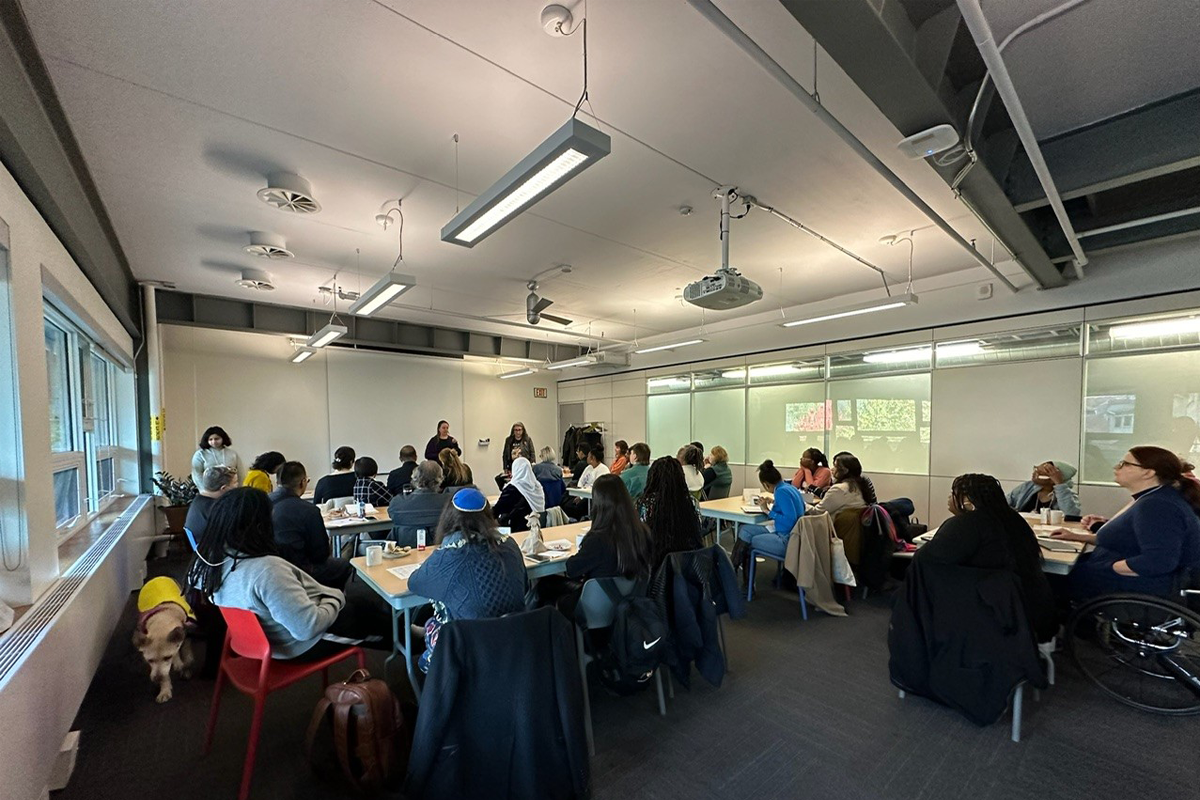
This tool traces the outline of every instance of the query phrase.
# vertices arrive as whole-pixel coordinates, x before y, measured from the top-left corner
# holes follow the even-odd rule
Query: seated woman
[[[697,495],[704,488],[703,463],[703,452],[694,445],[686,445],[677,452],[677,458],[681,465],[688,491]]]
[[[656,570],[669,553],[699,549],[702,545],[699,508],[697,502],[687,489],[682,467],[676,457],[664,456],[655,460],[648,470],[645,487],[637,503],[638,516],[649,528],[653,545],[652,572]]]
[[[1021,584],[1026,614],[1039,643],[1049,641],[1057,633],[1058,623],[1051,589],[1044,570],[1041,549],[1031,527],[1008,504],[999,481],[989,474],[963,474],[954,479],[947,505],[952,517],[939,527],[935,536],[913,556],[923,562],[957,565],[986,569],[1002,569],[1015,572]]]
[[[571,477],[569,485],[573,487],[578,486],[579,482],[588,466],[588,453],[591,447],[583,441],[576,445],[575,454],[575,461],[571,466]],[[564,453],[564,460],[568,454]]]
[[[878,502],[876,491],[872,481],[867,475],[861,473],[861,462],[848,451],[841,451],[833,456],[833,462],[834,466],[832,469],[834,475],[833,479],[836,483],[836,464],[839,459],[847,456],[855,459],[859,464],[860,468],[861,486],[864,503],[868,506],[877,504]]]
[[[335,451],[332,463],[332,472],[320,478],[317,482],[313,497],[313,503],[320,504],[332,499],[352,497],[356,476],[353,469],[356,453],[352,447],[342,446]]]
[[[268,451],[257,456],[246,475],[243,486],[252,487],[268,493],[274,489],[272,478],[287,459],[281,453],[274,451]]]
[[[455,493],[438,523],[437,532],[438,547],[409,578],[408,586],[414,593],[433,600],[433,615],[425,625],[426,650],[420,657],[418,664],[422,671],[428,671],[441,627],[453,620],[491,618],[523,610],[528,581],[523,557],[515,541],[501,534],[484,495],[476,489],[466,488]]]
[[[231,490],[213,505],[207,527],[197,546],[197,556],[189,569],[188,584],[217,605],[254,611],[272,648],[272,657],[282,659],[318,659],[345,649],[346,641],[391,651],[390,626],[387,615],[363,600],[348,601],[341,590],[323,585],[305,571],[279,556],[274,539],[271,502],[266,494],[249,486]],[[327,640],[325,636],[340,637],[340,641]]]
[[[356,479],[352,494],[356,503],[368,503],[376,507],[386,507],[392,499],[391,493],[387,491],[385,485],[376,479],[378,472],[378,464],[373,458],[364,456],[357,459],[354,463]]]
[[[791,480],[791,484],[800,491],[810,491],[820,496],[833,482],[833,476],[826,457],[818,448],[808,448],[802,453],[800,466]]]
[[[728,452],[723,446],[715,446],[710,450],[710,455],[706,460],[707,466],[703,469],[704,484],[702,488],[702,499],[708,499],[713,496],[714,491],[719,493],[723,490],[727,498],[732,482],[732,474],[728,463]]]
[[[1183,476],[1183,464],[1174,453],[1159,447],[1132,447],[1114,467],[1114,481],[1132,493],[1132,501],[1110,520],[1094,516],[1084,518],[1085,525],[1091,525],[1095,533],[1078,533],[1061,529],[1050,534],[1056,538],[1095,545],[1095,551],[1082,555],[1068,577],[1071,596],[1080,600],[1113,592],[1133,592],[1167,596],[1172,590],[1175,577],[1182,570],[1200,567],[1200,484]]]
[[[443,449],[438,455],[438,460],[443,470],[443,488],[473,485],[473,476],[470,468],[453,449]]]
[[[624,469],[619,477],[625,485],[631,496],[636,501],[644,491],[651,459],[651,452],[647,444],[639,442],[631,446],[629,453],[630,464]]]
[[[619,476],[622,471],[629,466],[629,444],[624,440],[617,440],[614,444],[614,457],[609,468],[610,474]]]
[[[554,481],[563,479],[563,468],[556,463],[556,454],[554,448],[548,446],[540,449],[538,456],[540,460],[532,467],[535,477],[539,480]]]
[[[848,453],[842,453],[835,457],[832,472],[833,485],[829,486],[824,495],[813,507],[814,512],[827,512],[832,519],[841,510],[849,508],[863,508],[874,503],[874,489],[868,486],[862,472],[861,464],[856,457]],[[868,492],[872,500],[868,501]]]
[[[1077,494],[1071,482],[1077,471],[1075,467],[1063,461],[1047,461],[1035,466],[1032,473],[1031,480],[1021,483],[1008,494],[1007,503],[1018,512],[1039,512],[1043,509],[1062,510],[1066,516],[1077,518],[1082,514]]]
[[[545,497],[543,487],[535,477],[530,463],[525,457],[519,457],[512,462],[511,471],[511,479],[502,491],[493,509],[493,513],[499,525],[509,527],[512,532],[521,532],[529,530],[528,516],[535,512],[539,514],[545,511]]]
[[[731,557],[735,569],[743,567],[752,548],[782,559],[786,553],[788,541],[797,522],[805,514],[805,504],[798,490],[785,480],[769,458],[758,467],[758,475],[763,493],[773,493],[773,501],[769,501],[764,495],[759,497],[759,506],[770,518],[764,525],[742,524],[738,530],[738,539]]]

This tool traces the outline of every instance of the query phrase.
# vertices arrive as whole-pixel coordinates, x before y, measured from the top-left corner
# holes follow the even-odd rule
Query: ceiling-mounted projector
[[[713,274],[687,285],[684,289],[683,298],[688,302],[703,308],[717,310],[726,310],[743,306],[762,299],[763,293],[761,286],[745,277],[729,265],[729,234],[730,206],[737,193],[736,187],[724,186],[713,192],[721,201],[720,232],[722,252],[721,267]]]

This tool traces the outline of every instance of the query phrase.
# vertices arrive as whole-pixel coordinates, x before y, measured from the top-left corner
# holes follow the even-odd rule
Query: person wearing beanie
[[[1065,461],[1046,461],[1034,466],[1031,480],[1021,483],[1010,492],[1007,497],[1009,505],[1018,512],[1039,512],[1043,509],[1060,510],[1067,517],[1080,518],[1081,512],[1078,496],[1072,482],[1077,472],[1075,467]]]

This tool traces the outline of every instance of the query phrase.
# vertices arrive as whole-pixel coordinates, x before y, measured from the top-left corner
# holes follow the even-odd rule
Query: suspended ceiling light
[[[368,317],[417,284],[414,276],[395,272],[396,268],[403,263],[403,241],[404,219],[401,206],[402,200],[396,200],[396,207],[383,214],[377,215],[376,219],[390,220],[391,214],[396,213],[399,217],[398,244],[398,255],[390,271],[360,296],[348,309],[351,314]],[[388,225],[384,224],[385,231]]]
[[[498,377],[501,379],[510,379],[534,374],[537,370],[530,368],[522,369],[500,374]]]
[[[345,325],[335,324],[332,321],[312,335],[306,342],[307,346],[313,348],[321,348],[340,338],[348,333],[348,329]]]
[[[1120,325],[1112,327],[1109,331],[1110,338],[1123,339],[1150,338],[1185,334],[1200,333],[1200,317],[1190,317],[1182,319],[1170,319]]]
[[[573,117],[441,229],[441,240],[471,248],[570,179],[608,154],[612,150],[609,136]]]
[[[918,304],[918,296],[910,291],[903,295],[890,297],[850,307],[837,311],[782,323],[781,327],[789,328],[837,319],[888,310]]]
[[[597,357],[593,355],[586,355],[581,357],[574,359],[547,364],[546,369],[551,370],[557,370],[580,366],[588,366],[598,363]]]
[[[293,363],[299,364],[305,361],[317,352],[314,348],[306,346],[298,348],[289,360]]]
[[[644,354],[667,350],[671,350],[687,346],[703,343],[708,340],[697,338],[681,342],[655,346],[634,350],[634,354]]]

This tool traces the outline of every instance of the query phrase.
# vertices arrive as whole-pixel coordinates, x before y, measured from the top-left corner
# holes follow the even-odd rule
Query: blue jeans
[[[762,525],[746,524],[739,527],[738,538],[747,543],[754,549],[771,556],[783,559],[786,553],[788,537],[769,531]]]

